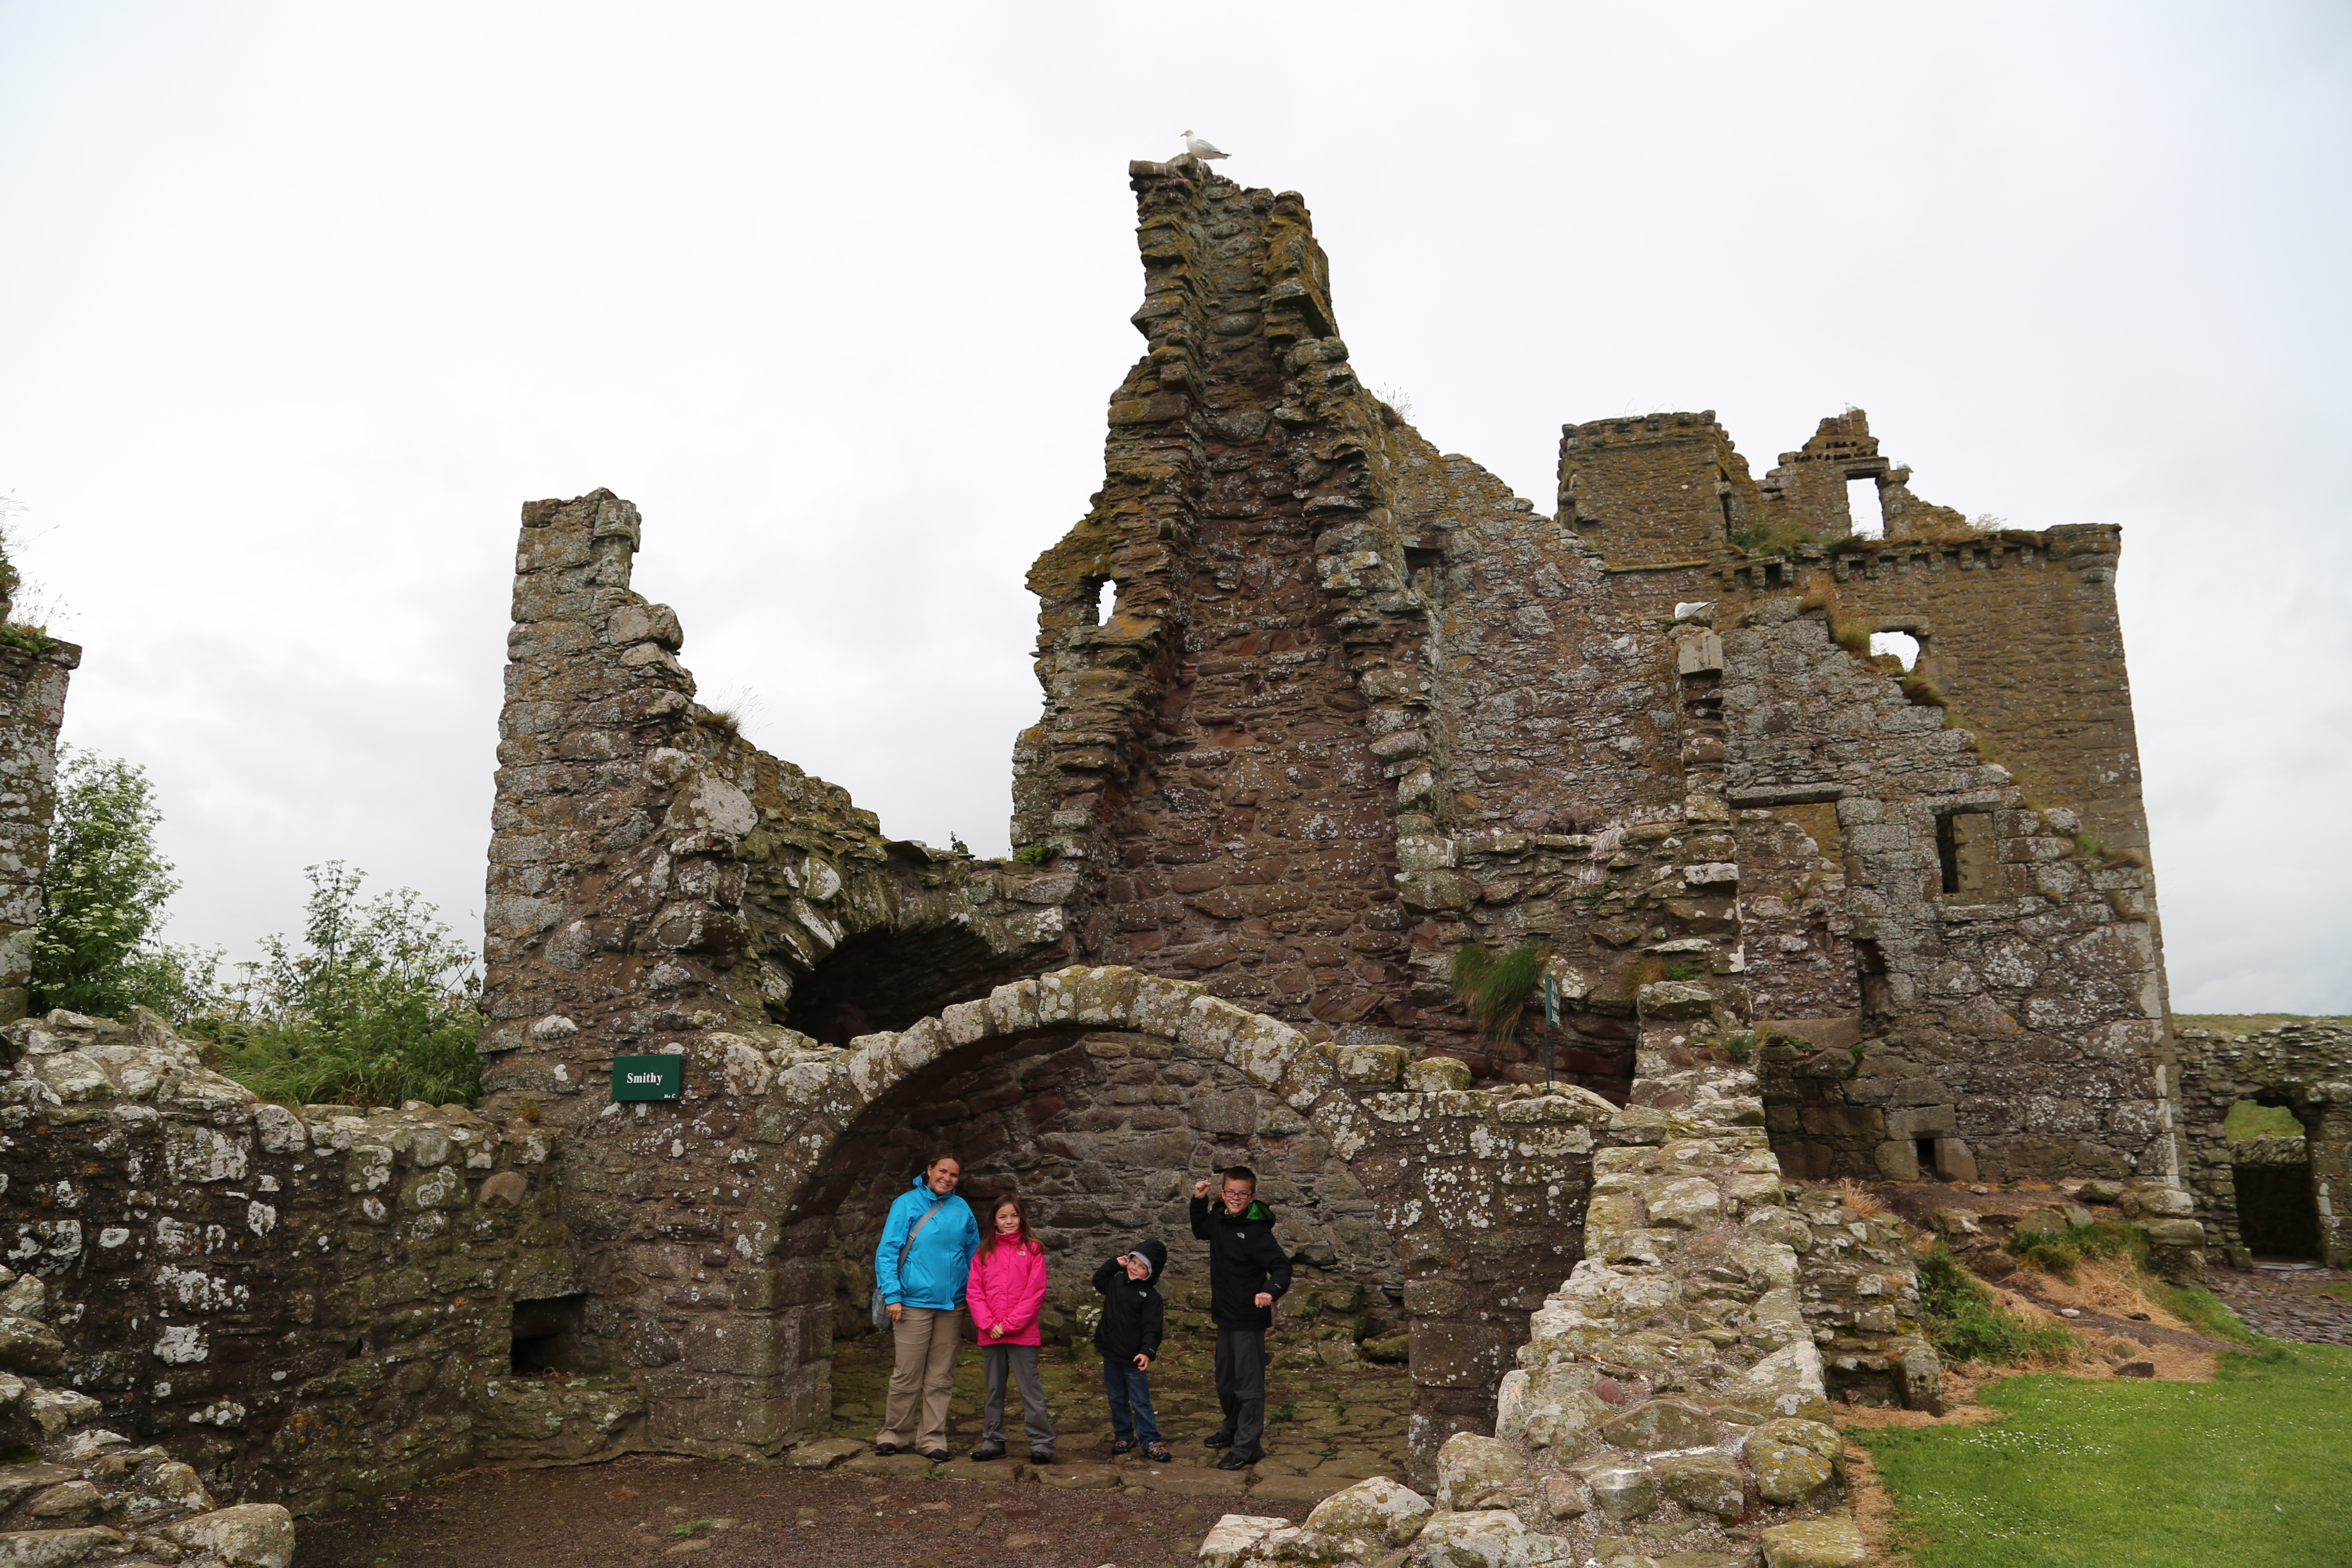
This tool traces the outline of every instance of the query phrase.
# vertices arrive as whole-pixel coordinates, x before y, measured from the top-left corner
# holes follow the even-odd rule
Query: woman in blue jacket
[[[887,1392],[884,1425],[874,1449],[884,1456],[910,1448],[936,1462],[947,1461],[946,1424],[951,1393],[954,1360],[960,1341],[960,1319],[971,1262],[981,1236],[970,1205],[954,1194],[961,1179],[960,1161],[944,1152],[935,1158],[889,1209],[875,1259],[877,1288],[893,1327],[895,1360]]]

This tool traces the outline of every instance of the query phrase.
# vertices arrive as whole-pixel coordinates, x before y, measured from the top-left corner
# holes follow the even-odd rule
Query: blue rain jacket
[[[886,1301],[937,1310],[958,1308],[963,1305],[971,1261],[980,1239],[978,1224],[971,1207],[961,1195],[951,1194],[918,1236],[910,1251],[905,1246],[909,1230],[931,1206],[935,1197],[920,1172],[914,1177],[911,1190],[900,1195],[891,1205],[876,1255],[877,1281]]]

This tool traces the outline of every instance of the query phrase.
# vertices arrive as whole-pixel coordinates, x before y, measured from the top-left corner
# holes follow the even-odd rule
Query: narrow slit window
[[[1982,812],[1955,812],[1938,817],[1937,830],[1937,849],[1943,895],[1955,901],[1983,901],[1991,898],[1997,883],[1992,815]]]

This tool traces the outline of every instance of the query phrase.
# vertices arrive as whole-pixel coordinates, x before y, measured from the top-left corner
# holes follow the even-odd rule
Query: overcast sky
[[[0,484],[21,507],[22,564],[66,609],[55,628],[88,648],[68,707],[67,740],[148,766],[182,876],[170,936],[232,949],[298,924],[305,864],[341,857],[477,931],[518,504],[609,486],[644,509],[637,587],[678,609],[705,699],[749,700],[748,735],[877,808],[890,834],[1004,851],[1012,739],[1037,715],[1026,565],[1081,515],[1099,480],[1104,402],[1140,347],[1128,159],[1172,156],[1187,125],[1230,148],[1233,178],[1307,195],[1357,367],[1442,446],[1483,461],[1548,513],[1560,424],[1654,409],[1717,409],[1759,474],[1825,415],[1858,404],[1925,498],[2031,528],[2098,520],[2125,525],[2121,585],[2177,1009],[2352,1011],[2347,482],[2352,8],[2338,5],[1068,5],[121,4],[0,4]]]

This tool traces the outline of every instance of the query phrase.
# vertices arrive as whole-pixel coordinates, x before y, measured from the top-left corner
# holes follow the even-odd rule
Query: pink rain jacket
[[[980,1345],[1040,1345],[1039,1314],[1046,1289],[1046,1265],[1042,1247],[1035,1243],[992,1246],[984,1239],[971,1263],[967,1285],[967,1303]],[[1000,1338],[992,1338],[987,1331],[1001,1321],[1012,1331]]]

